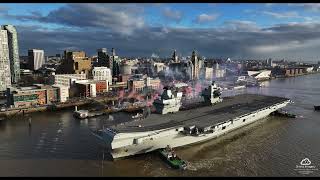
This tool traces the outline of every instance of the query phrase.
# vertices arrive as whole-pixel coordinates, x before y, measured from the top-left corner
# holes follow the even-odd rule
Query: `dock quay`
[[[91,102],[90,100],[86,100],[84,101],[80,101],[67,103],[55,104],[46,105],[34,107],[13,108],[9,108],[4,111],[0,112],[0,117],[8,117],[16,115],[22,115],[35,112],[53,111],[70,108],[76,106],[82,106],[90,104]]]
[[[72,99],[71,98],[69,102],[62,103],[58,103],[42,105],[29,107],[22,107],[6,108],[5,111],[0,111],[0,117],[9,117],[17,115],[22,115],[30,113],[39,112],[52,111],[56,111],[64,109],[74,108],[76,106],[81,107],[79,106],[84,106],[96,103],[100,103],[103,104],[109,102],[115,102],[119,99],[116,97],[98,97],[96,98],[76,99]],[[119,108],[109,107],[105,108],[103,114],[110,113],[112,113],[122,111],[133,112],[141,109],[145,106],[131,106],[129,107]],[[97,116],[103,113],[96,113],[92,116]]]

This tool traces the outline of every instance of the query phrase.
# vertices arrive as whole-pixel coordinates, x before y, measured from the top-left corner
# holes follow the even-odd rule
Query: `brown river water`
[[[113,121],[108,122],[107,117],[100,117],[83,120],[73,119],[72,110],[67,110],[56,112],[46,112],[30,114],[32,118],[32,126],[28,127],[28,117],[15,117],[0,123],[0,176],[320,176],[320,112],[315,112],[312,105],[320,105],[320,74],[315,74],[284,79],[279,79],[263,82],[264,86],[260,88],[249,88],[235,93],[254,93],[287,97],[296,102],[285,109],[298,115],[296,119],[273,117],[269,117],[215,139],[199,144],[179,148],[175,151],[180,157],[188,162],[189,166],[185,171],[170,169],[160,158],[156,153],[145,154],[115,161],[111,161],[98,142],[90,133],[89,129],[94,129],[98,127],[102,120],[106,123],[112,123],[116,121],[124,121],[123,114],[116,115]],[[308,158],[311,162],[312,169],[306,175],[296,169],[303,158]]]

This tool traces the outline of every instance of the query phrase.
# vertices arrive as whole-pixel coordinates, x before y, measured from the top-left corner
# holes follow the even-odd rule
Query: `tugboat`
[[[278,110],[272,113],[272,115],[276,116],[285,117],[292,118],[296,118],[296,115],[291,113],[289,113],[285,111],[280,111]]]
[[[184,170],[188,167],[187,166],[186,162],[179,158],[175,153],[172,148],[168,145],[167,147],[159,150],[161,156],[172,168],[176,169],[180,169]]]
[[[320,111],[320,106],[314,106],[315,111]]]
[[[78,110],[77,106],[75,106],[75,110],[73,114],[73,116],[80,119],[84,119],[88,117],[89,113],[89,111],[87,110]]]
[[[136,115],[132,116],[132,119],[139,119],[143,117],[143,114],[137,113]]]
[[[73,116],[79,119],[84,119],[88,117],[89,111],[87,110],[76,110],[78,111],[74,111]]]

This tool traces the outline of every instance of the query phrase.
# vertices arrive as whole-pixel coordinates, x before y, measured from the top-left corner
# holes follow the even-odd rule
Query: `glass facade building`
[[[7,31],[5,30],[1,30],[0,28],[0,91],[4,91],[8,88],[7,87],[11,86],[11,77],[9,71],[10,73],[10,68],[9,53],[8,42]]]
[[[20,77],[20,65],[19,54],[19,50],[17,34],[16,28],[12,25],[4,25],[0,28],[7,31],[8,42],[9,54],[10,65],[11,75],[11,81],[12,83],[16,83],[19,81]]]

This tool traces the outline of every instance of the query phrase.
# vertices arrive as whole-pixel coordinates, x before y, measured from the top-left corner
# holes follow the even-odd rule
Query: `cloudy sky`
[[[105,47],[109,49],[114,48],[119,56],[150,56],[154,53],[162,57],[170,56],[174,48],[180,55],[189,56],[194,48],[204,57],[257,58],[274,58],[297,59],[317,61],[320,56],[320,4],[216,4],[138,4],[0,4],[0,24],[12,24],[17,27],[19,39],[20,54],[25,55],[30,48],[39,48],[45,50],[46,55],[53,55],[66,49],[87,51],[88,55],[95,55],[98,48]]]

